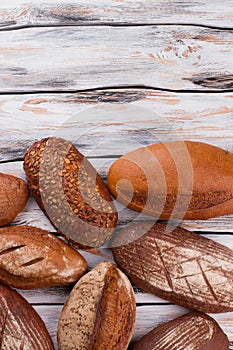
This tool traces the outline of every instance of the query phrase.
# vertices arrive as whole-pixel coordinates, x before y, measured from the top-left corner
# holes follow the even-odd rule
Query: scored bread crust
[[[133,331],[135,321],[136,307],[134,293],[131,284],[125,275],[113,264],[109,262],[104,262],[99,264],[87,274],[80,279],[72,290],[68,299],[61,313],[58,325],[58,341],[60,350],[73,350],[77,349],[82,350],[125,350],[129,344]]]
[[[214,241],[194,233],[188,231],[180,227],[174,227],[161,223],[144,222],[129,225],[124,229],[120,231],[115,241],[113,241],[114,248],[112,248],[114,258],[117,264],[133,283],[148,292],[182,306],[204,312],[211,312],[216,313],[233,311],[233,257],[232,250]],[[127,237],[129,243],[125,244],[125,237]]]
[[[215,320],[209,316],[202,313],[194,312],[177,318],[155,328],[133,344],[130,348],[130,350],[169,350],[174,349],[179,350],[183,350],[187,349],[192,350],[228,350],[229,346],[229,340]]]
[[[87,268],[87,264],[84,258],[76,251],[70,247],[60,239],[47,231],[31,226],[9,226],[11,227],[0,228],[0,281],[15,288],[26,289],[30,289],[55,286],[66,285],[76,282],[84,273]]]
[[[15,349],[13,350],[52,350],[54,349],[52,341],[43,321],[30,304],[20,295],[15,291],[8,287],[0,283],[0,335],[1,333],[0,342],[0,348],[3,350]]]

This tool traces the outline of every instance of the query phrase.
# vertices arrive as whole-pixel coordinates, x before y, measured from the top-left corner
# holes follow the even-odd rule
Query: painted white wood
[[[172,305],[156,305],[151,306],[137,306],[137,313],[136,324],[134,334],[132,340],[136,340],[148,332],[155,327],[161,324],[171,320],[188,312],[189,310],[183,308],[178,306]],[[56,331],[57,333],[57,324],[62,307],[61,305],[45,306],[39,305],[35,307],[36,311],[38,312],[44,321],[51,335],[55,345],[55,349],[57,350]],[[225,313],[223,314],[210,314],[213,318],[217,320],[223,330],[227,335],[232,342],[233,340],[233,313]]]
[[[50,136],[59,136],[75,142],[81,152],[90,157],[111,157],[125,154],[128,150],[153,143],[183,139],[208,142],[233,152],[233,93],[180,93],[162,92],[150,90],[122,89],[118,90],[97,91],[74,94],[41,94],[0,96],[0,161],[15,160],[22,157],[27,148],[36,140]],[[109,161],[103,159],[98,166],[104,169],[109,165]]]
[[[103,87],[135,85],[142,85],[166,89],[223,90],[232,88],[232,79],[233,32],[199,27],[179,26],[161,26],[113,27],[109,26],[42,28],[34,28],[0,32],[0,92],[33,91],[53,91],[76,90]]]
[[[1,28],[13,28],[24,25],[70,25],[111,23],[123,23],[127,24],[138,23],[177,23],[213,25],[232,28],[233,17],[232,4],[231,0],[227,0],[223,3],[219,0],[215,0],[214,3],[210,0],[200,1],[202,0],[191,1],[177,0],[164,2],[163,0],[126,0],[122,1],[110,0],[103,0],[95,1],[87,0],[83,1],[79,0],[71,1],[59,0],[51,0],[47,2],[40,0],[31,0],[26,2],[25,0],[1,0],[0,5],[1,10],[0,14]]]

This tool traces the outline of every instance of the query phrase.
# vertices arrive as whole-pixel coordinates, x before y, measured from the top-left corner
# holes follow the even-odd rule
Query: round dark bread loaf
[[[207,315],[195,312],[193,313],[189,313],[157,327],[133,344],[129,350],[187,350],[228,350],[229,346],[229,342],[227,337],[214,319]]]
[[[11,175],[7,174],[0,173],[0,226],[4,226],[8,224],[15,219],[15,218],[24,208],[26,204],[29,197],[29,191],[26,182],[21,179]]]
[[[12,349],[17,350],[52,350],[54,349],[52,341],[43,321],[30,304],[20,295],[15,291],[0,283],[0,335],[1,333],[0,342],[0,348],[6,350]]]
[[[90,247],[99,247],[109,240],[117,223],[118,216],[111,197],[103,181],[91,164],[70,142],[60,138],[50,137],[34,143],[26,153],[24,157],[24,168],[30,190],[40,207],[51,221],[55,228],[69,240],[71,244],[81,248]]]

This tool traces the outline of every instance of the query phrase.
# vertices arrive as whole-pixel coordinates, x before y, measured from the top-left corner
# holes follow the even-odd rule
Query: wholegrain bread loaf
[[[15,291],[0,283],[0,335],[1,333],[0,342],[0,348],[3,350],[52,350],[54,349],[52,341],[43,321],[30,304],[20,295]]]
[[[172,219],[204,220],[209,218],[233,213],[233,154],[222,149],[205,143],[188,141],[176,141],[167,143],[153,144],[146,147],[140,148],[128,153],[114,162],[110,168],[108,175],[108,187],[113,196],[130,208],[157,218]]]
[[[171,321],[161,325],[155,328],[136,342],[130,347],[130,350],[188,350],[229,350],[229,343],[228,339],[216,321],[211,317],[202,313],[193,312],[177,318]]]
[[[161,223],[142,222],[129,225],[124,228],[115,239],[113,253],[116,263],[134,284],[148,292],[187,308],[204,312],[217,313],[233,311],[233,257],[232,250],[214,241],[197,234],[188,231],[180,227],[174,227]],[[124,243],[126,238],[128,241],[127,245]]]
[[[15,218],[24,208],[26,204],[29,197],[29,193],[28,188],[26,182],[21,179],[11,175],[7,174],[0,173],[0,226],[4,226],[8,224],[15,219]]]
[[[27,226],[8,226],[10,227],[0,228],[0,282],[4,283],[10,286],[21,289],[30,289],[55,286],[66,285],[74,283],[83,275],[87,268],[86,260],[76,251],[70,247],[60,239],[46,231],[35,227]]]
[[[127,277],[113,264],[109,262],[102,262],[91,271],[79,280],[73,289],[61,313],[58,325],[58,342],[60,350],[85,350],[89,349],[102,350],[126,350],[131,338],[133,332],[135,320],[136,307],[133,289]]]
[[[99,175],[88,160],[68,141],[60,138],[52,137],[34,143],[25,154],[24,159],[24,168],[30,190],[40,207],[48,217],[56,229],[68,239],[70,243],[80,247],[98,247],[104,244],[111,237],[117,222],[117,212],[107,188]]]

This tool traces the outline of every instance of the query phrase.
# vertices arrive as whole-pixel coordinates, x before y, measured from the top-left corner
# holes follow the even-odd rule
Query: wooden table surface
[[[147,0],[54,1],[50,0],[48,4],[42,1],[0,0],[0,136],[1,140],[0,171],[16,175],[25,178],[22,166],[23,154],[33,142],[47,136],[61,136],[74,142],[80,151],[86,155],[104,178],[111,163],[118,157],[131,149],[157,142],[186,139],[208,142],[233,152],[233,11],[232,0],[219,1]],[[157,325],[188,311],[135,288],[137,304],[137,319],[134,340]],[[62,306],[67,298],[70,288],[63,287],[20,292],[34,306],[45,322],[56,346],[56,336],[57,322]],[[183,226],[233,248],[233,215],[202,221],[182,222]],[[19,225],[27,224],[55,231],[31,197],[23,213],[19,214],[13,223]],[[233,344],[233,313],[212,315],[220,324]],[[140,219],[137,214],[119,205],[119,227]],[[84,252],[90,269],[103,259]]]

